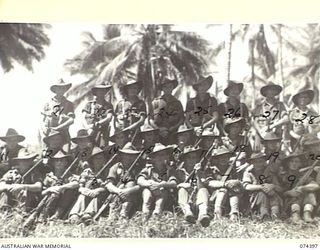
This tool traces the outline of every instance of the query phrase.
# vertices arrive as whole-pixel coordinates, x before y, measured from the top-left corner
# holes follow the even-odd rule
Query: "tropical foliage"
[[[50,44],[50,40],[45,32],[46,29],[50,27],[50,25],[38,24],[22,24],[4,23],[0,23],[0,60],[1,66],[4,72],[8,72],[14,68],[14,63],[18,63],[22,65],[32,72],[33,68],[33,60],[39,61],[45,57],[45,47]]]

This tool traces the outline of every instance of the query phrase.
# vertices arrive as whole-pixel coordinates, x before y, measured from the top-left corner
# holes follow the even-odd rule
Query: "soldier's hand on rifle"
[[[266,184],[262,184],[262,191],[266,193],[266,194],[270,194],[274,191],[275,187],[275,185],[273,184],[264,183]]]
[[[196,163],[194,167],[195,173],[197,175],[198,175],[201,169],[201,163]]]
[[[129,199],[128,198],[131,192],[130,189],[126,188],[127,189],[120,189],[120,191],[118,193],[119,197],[123,200]]]
[[[201,127],[195,127],[194,130],[196,134],[196,136],[199,136],[197,137],[201,136],[202,132],[203,132],[203,128]]]
[[[160,189],[162,187],[163,187],[164,182],[162,181],[163,182],[158,183],[160,182],[153,182],[149,188],[152,192],[153,191]]]
[[[23,185],[19,184],[11,184],[8,188],[7,190],[10,192],[18,192],[24,189]]]
[[[59,195],[57,194],[61,193],[62,189],[60,186],[54,186],[50,187],[43,192],[43,195],[45,195],[49,193],[53,193]]]
[[[191,188],[191,184],[189,183],[181,183],[177,185],[177,188],[181,188],[190,189]]]
[[[225,182],[225,187],[229,188],[227,189],[232,189],[241,184],[242,183],[238,180],[229,180]]]

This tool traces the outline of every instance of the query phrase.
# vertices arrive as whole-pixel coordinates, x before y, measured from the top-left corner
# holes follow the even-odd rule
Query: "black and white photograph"
[[[125,24],[103,23],[66,23],[0,22],[0,238],[154,238],[307,239],[320,238],[320,23],[249,23],[188,23],[162,24],[153,22]]]

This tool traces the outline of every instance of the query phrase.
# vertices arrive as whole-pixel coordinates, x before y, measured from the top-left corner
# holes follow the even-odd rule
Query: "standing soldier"
[[[131,138],[135,135],[136,131],[143,125],[146,118],[146,105],[143,100],[139,99],[138,95],[142,88],[142,83],[137,81],[130,81],[125,85],[120,87],[120,90],[124,98],[118,102],[115,109],[115,117],[114,122],[115,134],[122,130],[126,129],[131,131]]]
[[[261,139],[261,135],[263,136],[264,132],[269,131],[274,132],[277,136],[282,137],[287,130],[283,129],[285,125],[289,122],[289,118],[284,104],[278,100],[277,96],[281,93],[282,87],[273,83],[274,82],[270,82],[265,86],[260,89],[260,94],[266,98],[258,105],[254,111],[253,115],[254,121],[254,127],[259,130],[256,131],[255,142],[255,146],[256,146],[255,150],[261,150]],[[264,118],[262,123],[257,120],[261,117]]]
[[[314,172],[306,178],[304,176],[308,171],[303,170],[306,166],[307,161],[304,154],[300,153],[293,153],[283,159],[283,165],[285,174],[283,175],[282,182],[284,193],[285,201],[287,209],[288,210],[284,212],[290,212],[291,216],[292,223],[300,223],[301,219],[301,212],[303,212],[303,220],[306,222],[313,222],[312,215],[313,211],[317,204],[315,192],[320,188],[316,180],[317,178],[317,174],[318,173]],[[298,184],[300,179],[305,179],[302,183]]]
[[[98,85],[93,87],[91,91],[93,95],[93,99],[87,103],[82,111],[84,114],[84,120],[85,128],[88,129],[88,133],[93,136],[96,146],[104,148],[108,145],[109,132],[110,128],[109,124],[113,116],[113,105],[105,100],[105,97],[112,87],[111,85]]]
[[[141,172],[138,176],[137,181],[142,190],[142,200],[143,198],[142,212],[147,219],[151,215],[158,215],[162,213],[164,208],[165,203],[167,202],[170,196],[170,190],[176,188],[176,178],[172,170],[169,165],[169,158],[173,151],[173,147],[169,146],[165,146],[160,143],[157,143],[152,151],[149,155],[151,163],[147,163],[145,168]],[[154,203],[154,208],[153,213],[150,209]]]
[[[193,83],[193,88],[197,93],[196,97],[192,98],[187,102],[186,111],[186,122],[188,127],[193,127],[195,131],[198,136],[202,133],[204,129],[208,128],[212,128],[218,120],[219,116],[218,111],[217,101],[215,97],[211,97],[209,93],[206,93],[211,86],[213,81],[212,75],[207,77],[201,77],[194,85]]]
[[[66,83],[61,79],[58,83],[51,86],[50,89],[55,95],[49,102],[45,104],[43,112],[41,113],[43,116],[43,123],[40,131],[42,138],[47,136],[53,131],[58,131],[62,134],[64,139],[64,143],[69,143],[70,138],[69,129],[70,125],[74,123],[75,114],[74,113],[74,106],[64,95],[69,88],[71,87],[71,83]]]
[[[165,78],[160,87],[162,91],[162,95],[154,100],[152,103],[153,107],[153,113],[151,117],[150,124],[154,127],[159,128],[160,142],[164,145],[174,144],[176,141],[176,133],[179,127],[184,121],[184,114],[182,105],[180,101],[172,95],[172,91],[179,85],[176,79],[171,79]]]
[[[319,115],[311,108],[307,106],[313,101],[314,97],[314,91],[310,89],[304,89],[304,88],[297,91],[297,93],[293,95],[292,100],[294,104],[293,108],[289,114],[291,126],[290,134],[291,138],[292,145],[296,145],[298,143],[309,140],[308,135],[312,137],[311,133],[316,134],[319,130],[319,126],[320,120]],[[303,136],[303,140],[299,139]]]
[[[19,154],[14,158],[12,160],[12,168],[6,172],[0,181],[0,209],[12,208],[14,206],[18,205],[23,208],[24,212],[28,212],[36,206],[40,196],[42,188],[42,175],[40,169],[35,169],[30,173],[23,179],[22,178],[27,172],[34,164],[34,161],[37,155],[29,153],[25,150],[20,150]]]
[[[242,103],[240,99],[240,95],[243,89],[243,82],[229,81],[226,89],[224,89],[224,93],[227,97],[227,101],[224,103],[220,103],[218,107],[219,115],[219,121],[218,126],[219,124],[220,135],[224,135],[223,127],[224,121],[224,119],[229,118],[243,117],[246,121],[246,123],[248,122],[249,114],[246,104]]]
[[[0,177],[7,171],[12,167],[12,160],[13,158],[18,156],[20,150],[24,150],[23,146],[19,144],[19,142],[23,142],[25,139],[25,137],[19,134],[18,134],[16,130],[12,128],[9,128],[5,136],[1,136],[0,139],[1,140],[5,142],[5,144],[1,154],[0,162],[2,163],[0,169]]]
[[[277,175],[269,175],[268,178],[265,178],[264,173],[267,166],[266,155],[260,152],[256,152],[258,153],[253,153],[251,157],[246,161],[252,165],[244,170],[242,181],[244,189],[249,192],[250,198],[250,208],[251,212],[258,210],[259,215],[262,220],[267,219],[271,216],[272,219],[279,219],[280,215],[280,210],[282,201],[278,193],[283,192]]]

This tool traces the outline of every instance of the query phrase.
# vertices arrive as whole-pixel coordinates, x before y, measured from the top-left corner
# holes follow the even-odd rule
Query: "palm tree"
[[[86,39],[84,42],[86,46],[86,50],[66,62],[65,66],[73,74],[79,73],[87,75],[89,79],[88,81],[75,87],[70,90],[69,95],[76,95],[75,102],[76,106],[87,97],[92,86],[104,82],[109,82],[113,84],[116,96],[120,85],[130,78],[134,78],[144,82],[143,95],[146,99],[152,100],[158,93],[158,85],[165,76],[177,77],[182,82],[176,92],[177,96],[183,92],[182,89],[189,85],[205,72],[208,64],[205,55],[208,54],[209,46],[209,42],[192,32],[183,32],[175,30],[173,25],[153,25],[108,25],[104,26],[104,37],[103,41],[97,41],[90,32],[85,33]]]
[[[300,34],[300,39],[295,39],[294,42],[288,43],[293,51],[298,53],[303,56],[305,60],[299,65],[296,65],[290,73],[292,76],[301,79],[301,75],[310,79],[311,79],[314,88],[316,92],[316,98],[318,101],[318,110],[320,113],[320,100],[319,96],[320,70],[320,24],[309,24],[304,27],[297,29]],[[298,86],[292,85],[293,88],[296,88]],[[301,83],[300,81],[297,82]]]
[[[39,61],[43,59],[45,55],[44,48],[50,44],[50,41],[45,31],[51,25],[43,24],[22,24],[4,23],[0,23],[0,60],[1,66],[4,72],[8,72],[14,68],[14,62],[18,63],[22,65],[32,72],[33,68],[33,61],[35,60]]]

